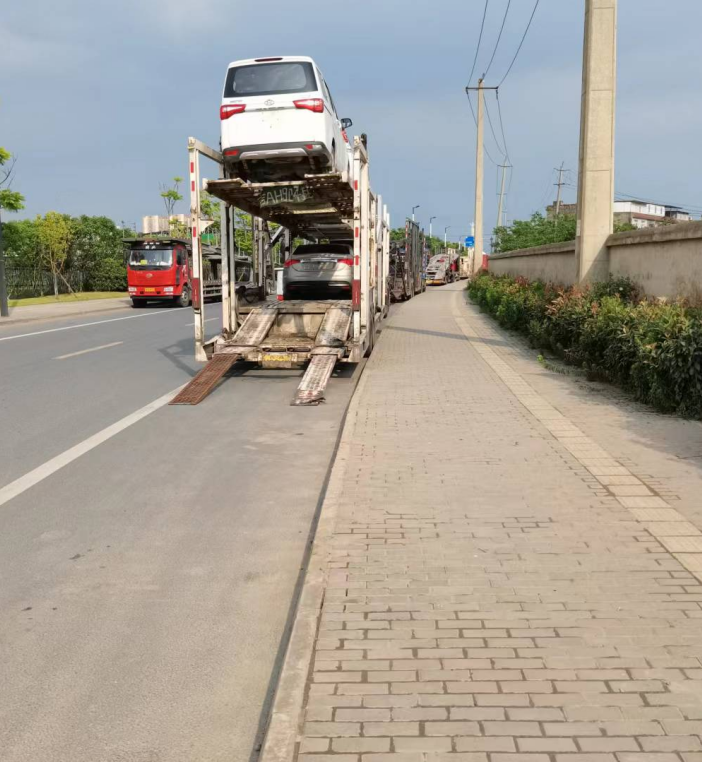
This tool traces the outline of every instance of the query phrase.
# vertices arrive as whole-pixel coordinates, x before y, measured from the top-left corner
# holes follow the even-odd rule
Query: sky
[[[0,16],[0,144],[17,156],[13,188],[26,195],[26,218],[52,210],[71,214],[106,215],[119,223],[140,224],[143,215],[164,213],[159,184],[176,175],[187,176],[187,137],[193,135],[216,148],[219,138],[219,103],[227,64],[234,59],[280,55],[310,55],[316,60],[329,84],[341,116],[353,118],[352,134],[368,133],[372,185],[389,206],[393,225],[400,226],[416,204],[418,222],[428,230],[429,217],[434,215],[433,232],[454,239],[469,233],[474,201],[475,127],[464,90],[473,66],[485,0],[356,0],[352,4],[318,0],[109,0],[29,0],[5,5]],[[654,0],[619,0],[616,190],[627,195],[702,209],[702,111],[699,36],[702,20],[701,0],[677,0],[673,5]],[[511,170],[506,208],[508,221],[529,217],[555,198],[556,166],[569,168],[563,201],[574,201],[577,176],[584,0],[541,0],[523,47],[499,94]],[[512,0],[504,30],[485,84],[496,85],[509,67],[534,6],[534,0]],[[473,82],[489,66],[508,0],[490,0]],[[496,225],[498,168],[485,158],[485,229]],[[486,124],[486,148],[497,164],[505,163],[504,152]],[[498,142],[502,144],[494,94],[486,95]],[[213,164],[202,175],[217,176]],[[187,212],[185,200],[175,210]]]

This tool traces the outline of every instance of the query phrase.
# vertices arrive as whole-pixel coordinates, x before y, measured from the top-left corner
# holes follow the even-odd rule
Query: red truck
[[[149,301],[170,301],[178,306],[187,307],[192,303],[192,252],[190,243],[179,239],[135,239],[124,242],[128,247],[127,270],[128,290],[134,307],[142,307]],[[203,298],[221,298],[222,291],[221,272],[221,252],[213,247],[203,246]]]

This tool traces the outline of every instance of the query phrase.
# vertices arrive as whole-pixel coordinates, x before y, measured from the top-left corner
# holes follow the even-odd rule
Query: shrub
[[[579,365],[631,391],[636,398],[666,412],[675,412],[692,417],[702,418],[702,311],[681,303],[656,303],[643,300],[636,286],[627,279],[615,279],[586,288],[557,288],[549,284],[482,273],[471,281],[468,288],[471,298],[506,327],[526,334],[534,346],[550,348],[569,362]]]
[[[87,283],[88,290],[95,291],[127,291],[127,276],[125,263],[114,259],[105,259],[100,261],[91,269]]]

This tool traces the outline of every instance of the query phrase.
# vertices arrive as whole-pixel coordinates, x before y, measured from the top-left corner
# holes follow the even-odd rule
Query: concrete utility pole
[[[483,205],[484,139],[484,103],[483,80],[481,77],[478,83],[477,131],[476,154],[476,173],[474,217],[475,221],[475,237],[473,259],[471,266],[471,272],[476,273],[478,258],[482,259],[483,247]]]
[[[433,251],[432,230],[432,224],[433,220],[437,218],[436,216],[431,216],[429,220],[429,229],[430,247],[430,251]]]
[[[562,178],[564,171],[564,162],[562,162],[561,167],[557,169],[559,176],[558,183],[556,184],[558,188],[555,213],[555,218],[558,219],[560,212],[561,200],[562,188],[564,184]]]
[[[2,222],[0,218],[0,316],[5,317],[9,317],[9,309],[5,273],[5,265],[2,235]]]
[[[504,203],[505,187],[506,172],[510,165],[499,165],[502,170],[501,185],[499,196],[498,210],[496,227],[502,226],[503,206]]]
[[[613,231],[616,71],[617,0],[586,0],[579,164],[578,199],[578,213],[576,237],[576,255],[578,278],[581,283],[605,280],[609,277],[609,261],[606,240]]]

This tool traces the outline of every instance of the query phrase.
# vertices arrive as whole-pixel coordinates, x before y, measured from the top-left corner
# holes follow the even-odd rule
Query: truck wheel
[[[375,320],[374,316],[370,319],[370,324],[368,330],[368,346],[365,353],[364,357],[370,357],[371,354],[374,348],[376,335],[375,328]]]
[[[133,308],[143,308],[146,304],[146,300],[144,299],[136,298],[132,298],[132,304]]]
[[[181,307],[186,307],[190,306],[191,302],[191,296],[189,287],[185,286],[183,289],[182,293],[174,299],[176,306]]]

